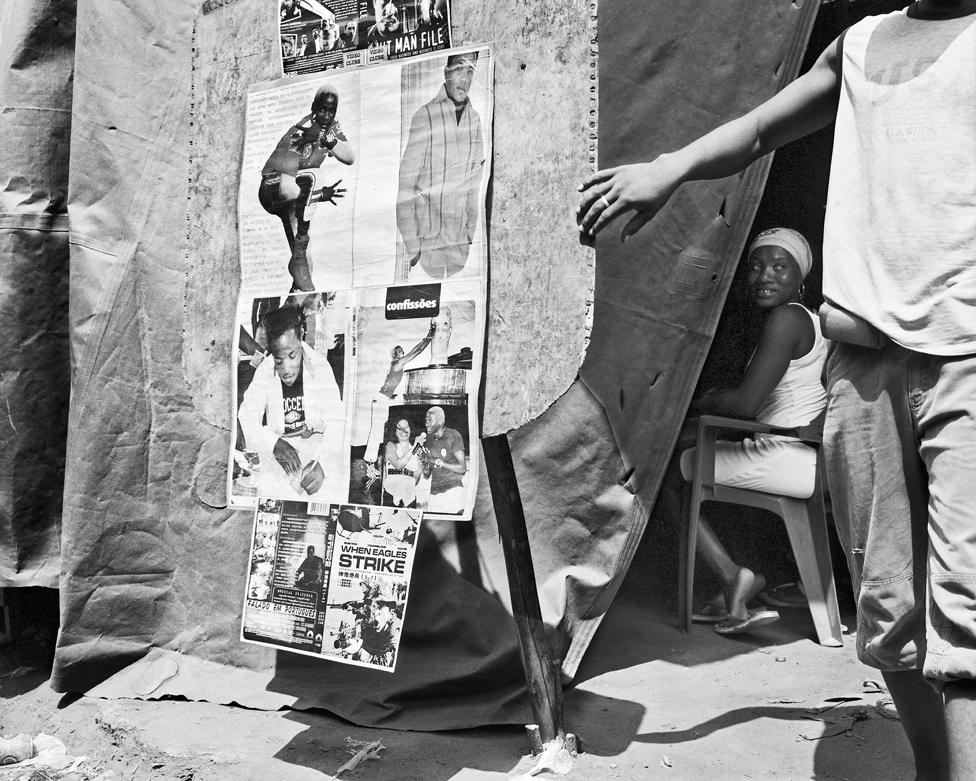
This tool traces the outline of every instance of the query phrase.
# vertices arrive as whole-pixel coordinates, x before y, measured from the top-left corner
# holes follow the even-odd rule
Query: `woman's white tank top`
[[[814,344],[804,356],[791,360],[782,378],[766,399],[756,417],[759,422],[780,427],[791,428],[806,425],[819,415],[826,405],[825,391],[821,378],[829,341],[822,336],[818,317],[801,304],[795,303],[790,305],[799,306],[810,316],[815,332]]]

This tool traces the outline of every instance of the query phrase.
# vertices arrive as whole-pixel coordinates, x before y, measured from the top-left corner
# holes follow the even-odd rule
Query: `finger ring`
[[[600,200],[603,204],[605,209],[611,208],[610,207],[610,203],[607,198],[605,194],[601,195]]]

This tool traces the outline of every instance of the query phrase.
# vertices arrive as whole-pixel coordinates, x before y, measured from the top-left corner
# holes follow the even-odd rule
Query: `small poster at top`
[[[314,73],[334,68],[354,66],[385,60],[393,60],[451,48],[450,0],[331,0],[325,3],[314,0],[272,0],[278,4],[282,72],[286,75]]]

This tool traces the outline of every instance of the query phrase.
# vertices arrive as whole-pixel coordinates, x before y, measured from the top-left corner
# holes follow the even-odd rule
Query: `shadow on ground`
[[[804,638],[816,644],[814,627],[807,609],[783,609],[780,621],[751,633],[734,637],[715,637],[701,633],[708,627],[695,627],[689,635],[677,629],[677,547],[671,527],[652,515],[620,591],[603,621],[574,678],[574,686],[605,673],[656,660],[687,666],[708,664],[738,655],[789,643]],[[735,560],[764,574],[770,584],[796,581],[797,576],[784,527],[773,515],[745,508],[709,504],[712,521]],[[839,545],[831,530],[832,553],[841,617],[845,627],[854,628],[854,605],[850,593],[849,578]],[[699,564],[696,580],[696,599],[717,590],[717,584]]]

